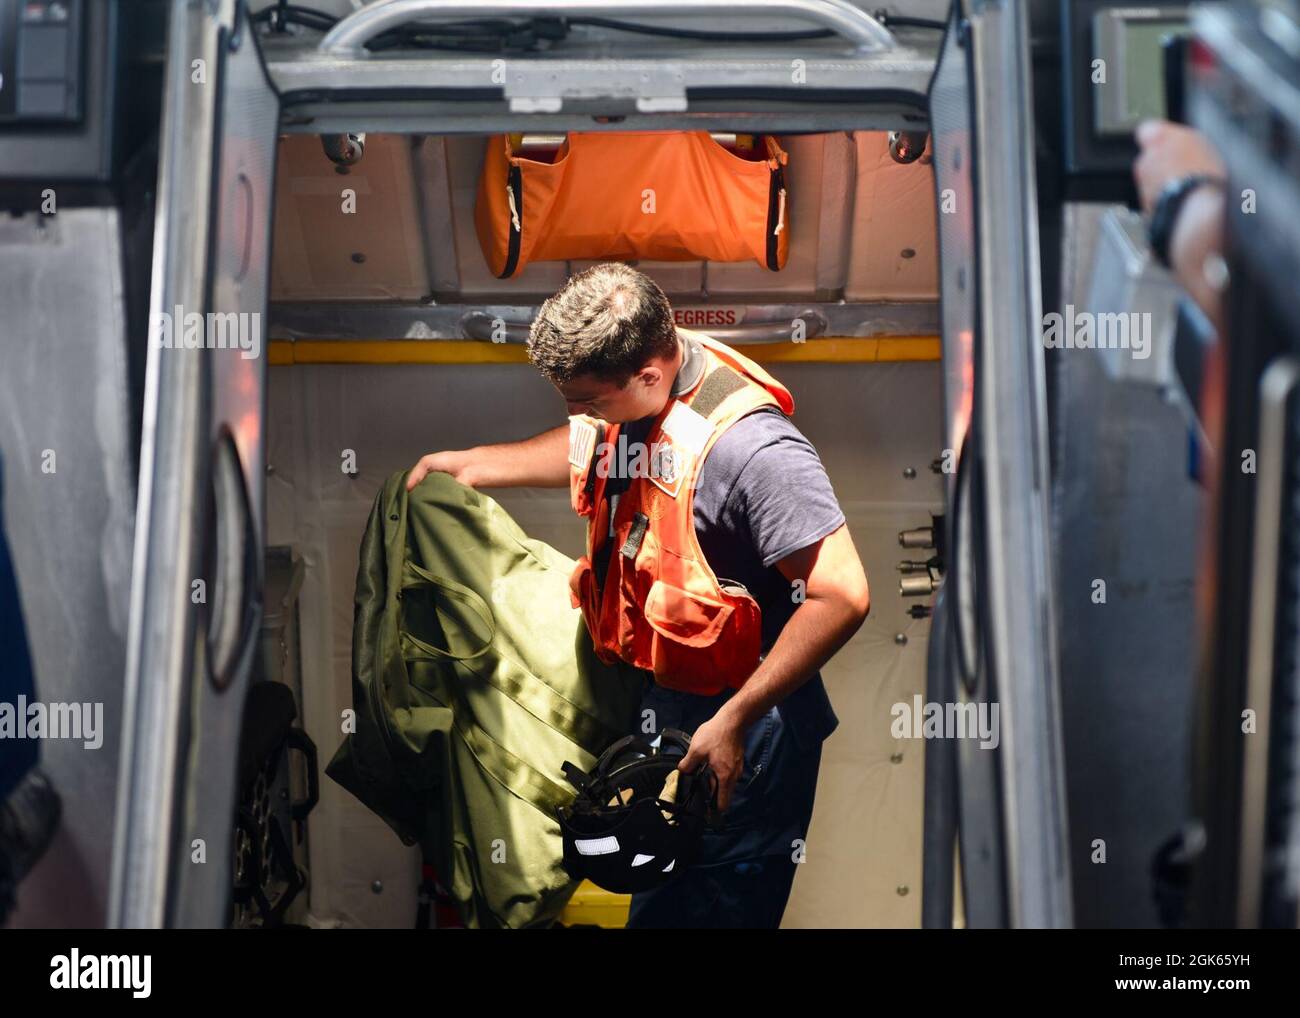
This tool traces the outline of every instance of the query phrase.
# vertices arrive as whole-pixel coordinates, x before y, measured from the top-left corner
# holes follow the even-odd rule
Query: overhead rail
[[[861,53],[882,53],[895,48],[894,36],[876,18],[845,0],[744,0],[740,2],[720,2],[713,0],[569,0],[558,4],[550,0],[479,0],[459,3],[446,0],[378,0],[345,17],[327,33],[318,46],[320,53],[343,57],[364,56],[366,44],[385,32],[432,18],[453,19],[507,17],[721,17],[732,21],[746,15],[791,17],[826,29],[850,42]]]

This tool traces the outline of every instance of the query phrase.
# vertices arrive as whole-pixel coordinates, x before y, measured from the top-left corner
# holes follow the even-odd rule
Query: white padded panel
[[[704,275],[704,262],[699,260],[678,262],[642,260],[630,263],[653,279],[670,298],[683,303],[699,301],[703,291]],[[599,260],[575,260],[568,263],[574,276],[589,267],[600,264]]]
[[[933,172],[928,152],[912,164],[896,164],[889,155],[887,132],[855,132],[858,171],[849,266],[845,297],[850,300],[879,301],[938,300],[937,232]]]
[[[415,300],[429,293],[428,271],[416,203],[409,140],[397,135],[368,135],[363,158],[344,176],[325,155],[318,137],[292,134],[280,138],[276,176],[275,217],[272,251],[271,300]],[[355,191],[355,213],[343,212],[344,188]]]

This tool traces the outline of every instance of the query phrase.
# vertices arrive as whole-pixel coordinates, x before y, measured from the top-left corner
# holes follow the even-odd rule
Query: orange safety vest
[[[672,397],[651,425],[642,451],[619,446],[620,425],[581,415],[571,416],[569,455],[572,505],[588,522],[587,550],[570,577],[572,603],[581,609],[599,658],[607,664],[618,658],[652,672],[660,685],[707,696],[743,685],[758,664],[761,644],[761,613],[757,602],[741,587],[721,584],[702,554],[693,518],[694,491],[703,463],[716,440],[737,420],[765,406],[776,406],[789,416],[795,407],[789,391],[752,360],[707,336],[688,332],[699,341],[706,364],[694,389]],[[618,501],[611,530],[605,490],[608,478],[623,469],[631,476],[628,488]],[[593,566],[607,542],[613,542],[606,574],[598,583]]]

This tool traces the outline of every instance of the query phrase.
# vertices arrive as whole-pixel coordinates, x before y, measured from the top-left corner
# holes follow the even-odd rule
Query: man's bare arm
[[[870,603],[868,581],[846,525],[842,526],[826,538],[775,563],[786,579],[805,581],[805,599],[787,621],[772,648],[740,690],[719,709],[715,716],[697,729],[679,769],[690,772],[706,761],[719,781],[719,807],[725,811],[744,764],[744,733],[756,720],[810,679],[856,632],[869,612]]]
[[[789,619],[769,652],[743,687],[725,707],[733,712],[743,730],[809,679],[853,636],[868,615],[870,604],[868,581],[846,524],[824,539],[775,563],[787,580],[805,582],[804,600]]]
[[[1219,282],[1207,273],[1207,263],[1222,253],[1225,198],[1222,189],[1203,185],[1188,195],[1178,216],[1168,245],[1173,274],[1190,296],[1205,312],[1220,335],[1224,335],[1224,304]],[[1132,169],[1144,213],[1151,214],[1164,187],[1172,180],[1191,174],[1202,174],[1222,180],[1226,175],[1224,163],[1209,139],[1191,127],[1151,119],[1140,124],[1135,135],[1142,150]]]
[[[446,450],[426,455],[411,469],[407,482],[407,491],[414,489],[430,472],[439,471],[448,473],[461,483],[477,488],[525,486],[550,487],[566,487],[569,483],[568,450],[568,428],[566,424],[521,441],[481,446],[463,450]]]

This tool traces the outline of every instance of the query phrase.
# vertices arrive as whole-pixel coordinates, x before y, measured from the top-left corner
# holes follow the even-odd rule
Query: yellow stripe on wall
[[[269,363],[273,366],[314,364],[528,364],[525,347],[518,344],[497,344],[479,341],[374,340],[370,341],[299,340],[295,341],[277,340],[269,344]],[[801,343],[786,342],[742,345],[737,348],[747,356],[760,363],[848,363],[934,361],[940,360],[940,341],[938,336],[828,337]]]

